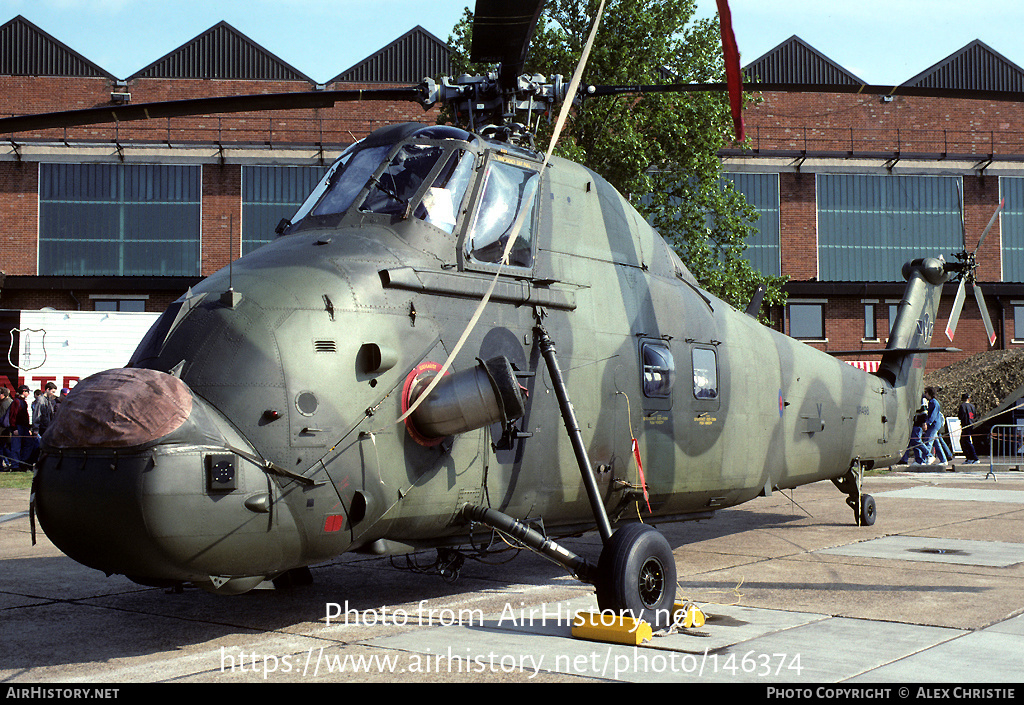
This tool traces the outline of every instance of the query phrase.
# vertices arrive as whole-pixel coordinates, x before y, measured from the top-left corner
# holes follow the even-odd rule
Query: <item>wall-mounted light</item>
[[[886,94],[888,95],[883,95],[879,96],[880,102],[885,103],[890,103],[892,102],[894,97],[891,95]]]
[[[111,102],[118,104],[125,104],[130,102],[131,98],[131,93],[127,92],[111,92]]]

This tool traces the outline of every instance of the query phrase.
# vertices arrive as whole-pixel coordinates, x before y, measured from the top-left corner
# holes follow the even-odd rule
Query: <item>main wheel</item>
[[[877,516],[876,504],[874,498],[870,495],[861,495],[860,511],[857,517],[858,525],[863,526],[870,526],[874,524]]]
[[[597,596],[599,608],[646,621],[656,630],[672,626],[677,574],[674,558],[668,542],[656,529],[643,524],[635,523],[626,525],[615,532],[601,554],[598,565]]]

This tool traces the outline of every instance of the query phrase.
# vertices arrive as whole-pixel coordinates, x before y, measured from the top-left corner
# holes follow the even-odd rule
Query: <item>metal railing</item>
[[[121,143],[136,142],[146,144],[231,144],[346,146],[390,122],[389,116],[363,117],[348,115],[287,115],[273,114],[221,115],[165,118],[119,123],[43,129],[0,135],[1,140],[15,144],[36,142],[81,143]],[[428,124],[434,122],[434,116],[406,117],[405,112],[394,115],[394,121],[418,119]]]
[[[1011,469],[1019,471],[1024,463],[1024,426],[1008,425],[995,425],[991,427],[988,437],[989,449],[989,474],[994,475],[996,467]]]
[[[0,139],[16,143],[37,141],[82,142],[108,141],[113,142],[198,143],[324,144],[347,145],[386,124],[408,120],[434,122],[434,114],[405,108],[382,112],[372,117],[349,111],[256,113],[163,118],[114,124],[61,128],[0,134]],[[760,125],[748,127],[749,142],[743,149],[724,149],[722,153],[751,155],[775,153],[812,156],[817,154],[848,157],[868,155],[896,158],[915,155],[936,158],[968,158],[1024,161],[1024,131],[879,127],[858,128],[800,124],[786,125]]]
[[[872,128],[832,127],[817,125],[764,125],[750,127],[747,132],[750,139],[744,149],[734,151],[750,154],[782,152],[812,156],[816,154],[852,157],[862,155],[898,157],[915,155],[941,159],[959,157],[964,158],[1021,160],[1024,155],[1024,132],[1016,130],[971,130],[881,127]]]

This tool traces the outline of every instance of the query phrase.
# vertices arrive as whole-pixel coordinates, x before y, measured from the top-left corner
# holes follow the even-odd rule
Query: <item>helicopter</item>
[[[830,479],[845,496],[858,525],[874,524],[877,505],[862,489],[863,471],[896,463],[906,449],[928,353],[945,349],[931,346],[942,286],[954,275],[971,282],[975,260],[916,259],[905,266],[906,289],[878,371],[872,375],[759,323],[756,300],[742,312],[702,289],[675,252],[604,178],[584,166],[535,150],[529,127],[506,116],[560,103],[567,110],[579,86],[579,68],[570,83],[521,75],[530,38],[544,5],[541,0],[506,3],[478,0],[472,59],[502,62],[497,74],[429,82],[385,96],[448,102],[465,126],[400,124],[383,127],[345,150],[295,214],[278,227],[280,237],[195,285],[160,316],[125,366],[79,381],[45,435],[33,483],[33,515],[56,547],[86,566],[156,587],[191,584],[218,594],[241,595],[268,581],[303,580],[310,566],[347,552],[396,557],[436,548],[441,575],[455,575],[466,557],[486,556],[496,535],[541,554],[595,589],[600,609],[627,612],[660,628],[673,624],[677,567],[658,523],[707,519],[719,510],[807,483]],[[112,108],[0,120],[2,129],[109,120]],[[216,99],[117,108],[117,119],[212,111]],[[596,529],[603,545],[598,557],[576,555],[558,541]],[[344,99],[329,90],[304,100]],[[264,95],[260,108],[284,98]]]

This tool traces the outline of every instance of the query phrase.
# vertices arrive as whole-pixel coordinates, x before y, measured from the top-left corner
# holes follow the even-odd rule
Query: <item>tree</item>
[[[580,162],[602,175],[632,202],[639,212],[667,239],[700,282],[715,295],[742,309],[760,284],[766,284],[765,304],[784,304],[783,278],[759,274],[742,256],[758,214],[722,176],[718,152],[731,138],[732,124],[726,94],[710,92],[685,92],[590,98],[573,111],[559,139],[555,154]],[[692,20],[696,0],[607,0],[593,50],[583,75],[584,84],[615,85],[716,82],[725,80],[718,19]],[[563,74],[567,82],[579,61],[599,0],[549,0],[532,42],[526,71],[547,76]],[[451,35],[453,73],[480,73],[489,69],[469,63],[473,14],[468,10]],[[551,125],[543,125],[537,136],[537,145],[549,144]]]

